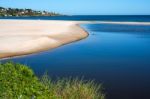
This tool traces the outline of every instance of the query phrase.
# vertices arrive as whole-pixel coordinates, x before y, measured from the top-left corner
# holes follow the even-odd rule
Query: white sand
[[[121,22],[117,21],[119,22],[111,21],[96,21],[93,23],[102,24],[116,24],[129,25],[150,25],[150,22]],[[91,24],[93,24],[92,21]],[[89,22],[89,24],[90,24],[90,23]]]
[[[61,21],[39,20],[2,20],[1,18],[0,23],[0,58],[5,58],[14,56],[25,55],[38,52],[47,50],[52,49],[65,44],[68,43],[78,40],[82,39],[88,36],[88,33],[80,27],[77,25],[83,23],[94,24],[92,23],[99,24],[121,24],[140,25],[150,25],[150,22],[121,22],[101,21],[86,21],[82,22],[76,21]]]
[[[77,25],[81,22],[71,21],[50,21],[32,20],[0,20],[0,58],[4,58],[13,56],[24,55],[38,52],[47,50],[52,49],[67,43],[82,39],[88,36],[88,35],[89,34]]]

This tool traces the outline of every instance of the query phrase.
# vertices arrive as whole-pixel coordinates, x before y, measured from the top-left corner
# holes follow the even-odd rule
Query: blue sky
[[[31,8],[37,10],[43,10],[52,11],[64,14],[73,15],[132,15],[150,15],[150,0],[0,0],[0,6],[7,7],[24,8]]]

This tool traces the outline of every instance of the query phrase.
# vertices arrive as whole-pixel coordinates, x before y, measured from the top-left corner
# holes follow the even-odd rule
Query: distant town
[[[8,8],[0,7],[0,15],[1,17],[14,16],[59,16],[60,14],[54,12],[42,11],[38,11],[30,9],[24,9],[12,8]]]

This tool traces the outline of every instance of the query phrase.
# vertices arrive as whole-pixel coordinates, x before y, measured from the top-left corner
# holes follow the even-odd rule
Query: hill
[[[8,8],[0,7],[0,16],[6,17],[9,16],[59,16],[60,14],[53,12],[44,11],[40,11],[29,9],[24,9],[12,8]]]

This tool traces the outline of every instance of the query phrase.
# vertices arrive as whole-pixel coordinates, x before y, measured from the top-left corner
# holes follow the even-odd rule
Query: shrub
[[[33,71],[26,66],[19,64],[15,64],[10,62],[5,64],[0,64],[0,97],[4,99],[6,98],[8,99],[12,98],[16,99],[20,98],[21,99],[25,99],[33,97],[38,97],[42,98],[46,96],[49,92],[48,93],[48,89],[46,89],[43,84],[39,82],[38,78],[34,75]]]
[[[40,79],[37,77],[35,75],[32,70],[28,67],[24,65],[12,63],[13,62],[7,62],[9,63],[1,64],[0,65],[0,98],[5,99],[103,99],[105,98],[103,93],[101,93],[101,86],[99,85],[94,84],[94,82],[92,81],[85,81],[82,79],[77,79],[79,78],[73,79],[74,78],[65,79],[67,78],[61,79],[59,79],[55,81],[53,81],[48,77],[50,76],[45,75]]]

